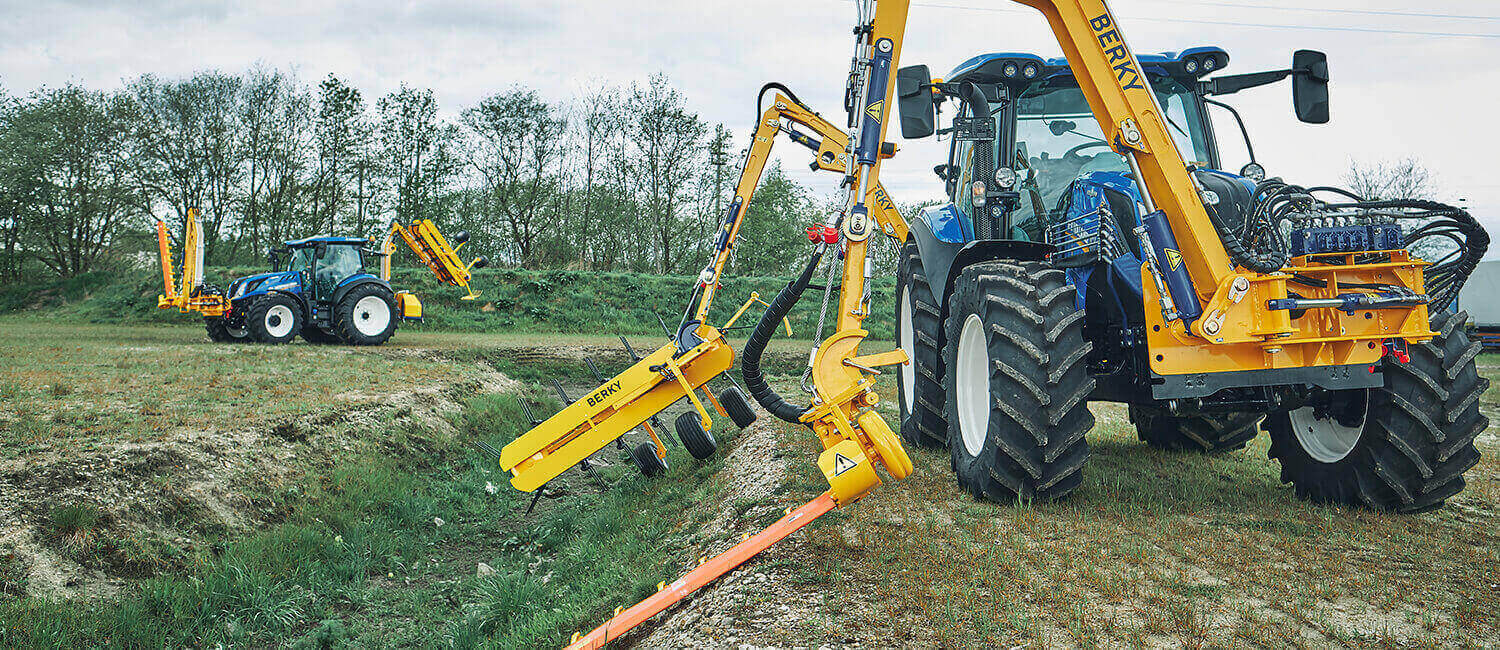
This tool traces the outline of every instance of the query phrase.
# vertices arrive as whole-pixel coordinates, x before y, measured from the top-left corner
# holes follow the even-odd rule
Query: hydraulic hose
[[[789,402],[775,391],[766,380],[760,366],[761,357],[779,325],[808,286],[822,256],[824,250],[821,245],[810,258],[801,275],[787,284],[769,304],[745,345],[741,362],[742,375],[750,395],[769,412],[779,419],[797,424],[806,410]]]

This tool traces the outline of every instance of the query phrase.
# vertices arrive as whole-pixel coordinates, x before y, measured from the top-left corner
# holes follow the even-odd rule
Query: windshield
[[[287,258],[288,262],[283,269],[277,269],[284,271],[305,270],[311,265],[315,252],[312,246],[291,249],[291,255]]]
[[[1129,171],[1126,161],[1109,147],[1081,91],[1072,80],[1065,77],[1049,79],[1030,88],[1017,100],[1016,167],[1020,178],[1026,178],[1025,168],[1036,172],[1035,186],[1025,185],[1022,189],[1022,206],[1028,213],[1039,207],[1044,211],[1056,208],[1059,199],[1075,178],[1084,173],[1096,171]],[[1156,78],[1151,81],[1168,122],[1168,128],[1184,158],[1201,166],[1207,166],[1208,157],[1207,137],[1191,92],[1177,81],[1167,78]]]

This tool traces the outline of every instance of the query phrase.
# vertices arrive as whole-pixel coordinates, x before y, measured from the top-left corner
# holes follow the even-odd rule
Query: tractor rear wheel
[[[204,321],[207,334],[212,341],[219,343],[236,343],[247,342],[251,339],[246,327],[233,327],[222,317],[205,317]]]
[[[665,460],[657,456],[655,444],[649,442],[643,442],[629,449],[630,458],[643,475],[649,478],[655,477],[667,469]]]
[[[1271,435],[1270,457],[1281,461],[1281,481],[1294,484],[1298,497],[1316,502],[1363,506],[1378,510],[1413,513],[1435,509],[1465,488],[1464,473],[1481,459],[1473,441],[1490,423],[1479,411],[1478,400],[1490,382],[1476,373],[1475,358],[1482,346],[1469,340],[1463,329],[1467,314],[1442,313],[1432,317],[1432,327],[1439,335],[1430,342],[1409,346],[1409,362],[1401,363],[1387,357],[1381,361],[1385,385],[1379,388],[1328,392],[1303,407],[1270,415],[1264,425]]]
[[[720,403],[736,426],[742,429],[748,427],[756,421],[757,417],[744,395],[737,387],[732,386],[720,392],[718,396]]]
[[[292,297],[277,293],[271,293],[260,297],[253,302],[246,313],[246,327],[252,337],[258,342],[272,344],[283,344],[292,340],[302,329],[303,315],[301,305]]]
[[[1262,417],[1257,414],[1240,414],[1177,416],[1171,415],[1165,410],[1155,406],[1129,405],[1129,420],[1135,424],[1139,439],[1155,448],[1170,451],[1217,453],[1242,449],[1258,434],[1257,424]]]
[[[686,449],[693,458],[700,460],[704,460],[713,456],[716,450],[716,441],[712,434],[703,427],[696,410],[691,410],[678,416],[675,421],[676,433]]]
[[[398,322],[395,297],[389,289],[379,284],[371,282],[351,288],[334,308],[334,331],[343,342],[352,345],[381,345],[393,335]]]
[[[1062,271],[1040,262],[987,262],[965,267],[956,282],[946,323],[945,365],[946,415],[950,450],[959,485],[978,497],[1000,502],[1064,497],[1080,485],[1089,450],[1085,436],[1095,423],[1086,401],[1095,384],[1085,368],[1090,345],[1082,336],[1082,313],[1074,307],[1075,292]]]
[[[943,388],[941,343],[943,331],[939,305],[930,286],[916,244],[908,241],[901,250],[896,297],[896,331],[898,344],[910,360],[898,370],[898,382],[901,438],[906,443],[929,448],[942,448],[948,444],[947,424],[943,418],[945,396]]]

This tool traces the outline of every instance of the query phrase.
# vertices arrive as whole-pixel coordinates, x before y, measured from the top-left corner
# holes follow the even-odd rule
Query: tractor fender
[[[356,276],[347,280],[335,289],[330,305],[338,305],[347,293],[356,287],[371,284],[376,284],[385,288],[391,290],[389,283],[375,276],[366,274],[361,276]]]
[[[910,236],[916,245],[931,287],[944,287],[938,296],[941,310],[946,314],[946,304],[959,271],[970,264],[1001,259],[1030,261],[1041,260],[1056,248],[1051,244],[1021,240],[999,240],[945,241],[936,235],[928,221],[928,215],[926,210],[912,221],[909,228]]]

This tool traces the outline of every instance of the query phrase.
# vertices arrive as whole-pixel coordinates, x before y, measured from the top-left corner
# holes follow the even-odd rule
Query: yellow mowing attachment
[[[512,486],[524,491],[532,491],[642,424],[672,404],[685,397],[692,401],[706,430],[713,424],[695,391],[733,366],[734,353],[719,331],[709,326],[699,326],[696,333],[702,340],[678,355],[678,343],[669,343],[653,352],[505,446],[501,451],[500,466],[513,474]]]
[[[481,255],[466,264],[457,253],[470,239],[466,232],[457,232],[452,240],[458,244],[453,247],[431,220],[419,220],[408,226],[392,223],[392,232],[398,234],[407,245],[442,283],[463,287],[467,293],[462,300],[474,300],[481,295],[470,287],[471,270],[488,266],[488,260]],[[383,251],[387,256],[382,265],[382,275],[389,281],[389,256],[393,251],[389,237]]]
[[[177,306],[177,294],[174,273],[172,266],[172,253],[170,239],[166,224],[159,219],[156,223],[156,228],[159,247],[159,252],[164,288],[164,294],[158,297],[158,308],[167,309]]]

